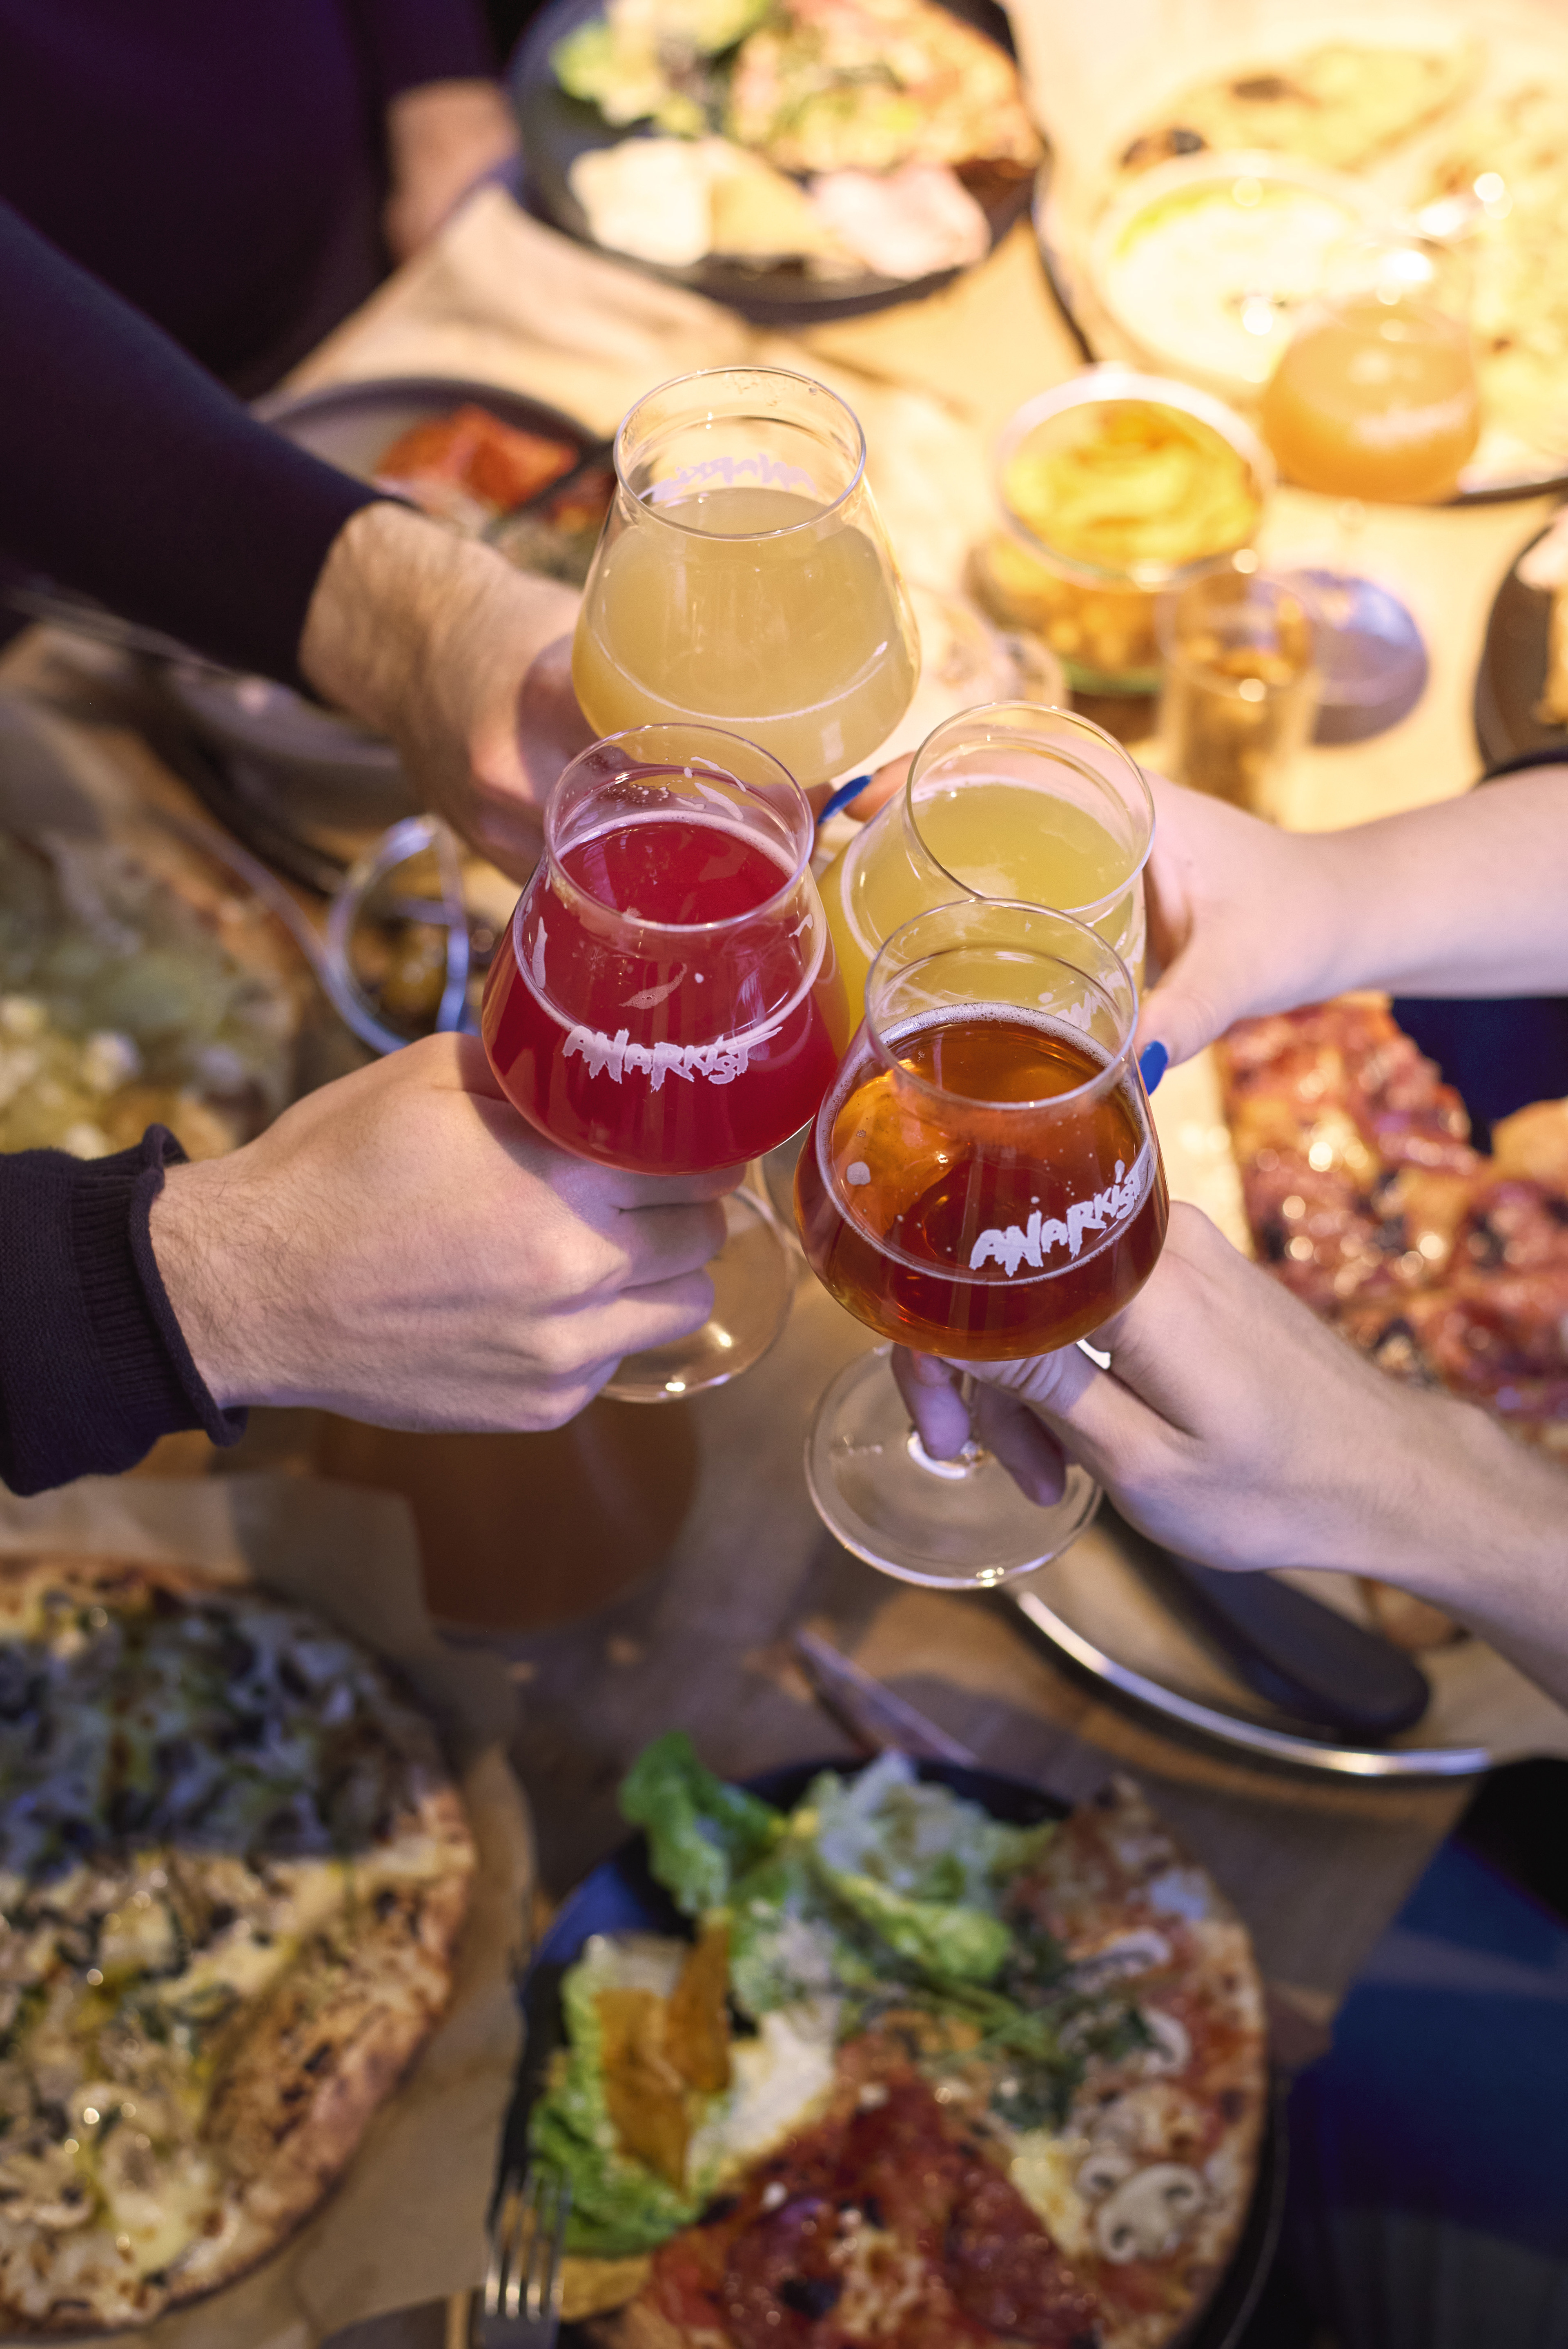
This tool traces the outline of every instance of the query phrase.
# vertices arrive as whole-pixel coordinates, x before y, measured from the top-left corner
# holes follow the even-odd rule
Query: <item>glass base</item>
[[[1410,712],[1424,692],[1429,672],[1428,654],[1418,624],[1406,605],[1389,589],[1353,572],[1326,566],[1299,568],[1280,574],[1285,585],[1301,588],[1319,622],[1316,659],[1320,678],[1320,698],[1314,739],[1330,744],[1364,740],[1389,729]]]
[[[885,1345],[859,1357],[834,1379],[823,1395],[807,1438],[805,1466],[810,1495],[821,1519],[842,1545],[872,1567],[905,1581],[936,1588],[982,1589],[1042,1567],[1061,1554],[1088,1526],[1100,1504],[1100,1489],[1081,1467],[1068,1464],[1065,1496],[1049,1508],[1029,1502],[991,1454],[974,1444],[956,1460],[934,1460],[925,1453],[890,1371],[891,1348]]]
[[[726,1383],[751,1367],[771,1346],[788,1319],[794,1291],[795,1263],[767,1203],[743,1187],[723,1199],[727,1227],[726,1244],[707,1268],[715,1290],[715,1306],[707,1321],[693,1334],[668,1346],[626,1357],[602,1392],[613,1399],[640,1403],[662,1403]]]

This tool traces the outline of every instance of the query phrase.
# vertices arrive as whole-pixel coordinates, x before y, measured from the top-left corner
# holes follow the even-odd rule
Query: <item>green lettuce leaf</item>
[[[786,1823],[778,1812],[743,1790],[724,1784],[701,1764],[687,1734],[673,1731],[646,1748],[633,1765],[619,1792],[623,1816],[646,1832],[653,1873],[687,1915],[694,1917],[727,1904],[734,1883],[762,1858],[783,1834]]]
[[[564,2174],[572,2188],[572,2204],[566,2237],[568,2250],[603,2256],[624,2256],[655,2248],[697,2216],[703,2197],[678,2191],[644,2165],[620,2152],[607,2106],[603,2078],[603,2036],[597,2002],[601,1990],[637,1980],[625,1950],[595,1936],[580,1960],[563,1976],[561,1992],[568,2035],[565,2061],[530,2116],[529,2144],[535,2161]]]
[[[867,1877],[918,1901],[964,1906],[996,1914],[999,1894],[1009,1879],[1037,1857],[1055,1826],[1018,1827],[993,1819],[982,1807],[937,1783],[921,1783],[908,1756],[889,1753],[853,1780],[823,1772],[812,1785],[801,1807],[815,1815],[817,1847],[827,1868],[843,1876]]]
[[[898,1956],[924,1974],[947,1982],[989,1983],[1000,1971],[1013,1944],[1009,1930],[996,1916],[960,1904],[913,1899],[867,1875],[854,1875],[830,1868],[819,1854],[817,1868],[839,1901]]]
[[[878,1978],[878,1953],[873,1938],[859,1930],[822,1878],[809,1837],[790,1830],[765,1859],[735,1882],[728,1908],[731,1988],[738,2003],[754,2017],[801,2001],[875,1987]]]

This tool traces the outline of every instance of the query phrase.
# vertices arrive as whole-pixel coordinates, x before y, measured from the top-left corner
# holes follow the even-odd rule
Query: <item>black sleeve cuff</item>
[[[244,1431],[246,1413],[220,1409],[200,1376],[169,1301],[151,1247],[149,1216],[168,1166],[184,1156],[167,1128],[154,1125],[136,1148],[89,1163],[44,1150],[0,1157],[0,1476],[15,1494],[33,1494],[87,1474],[113,1474],[133,1466],[164,1433],[200,1427],[219,1446],[232,1444]]]

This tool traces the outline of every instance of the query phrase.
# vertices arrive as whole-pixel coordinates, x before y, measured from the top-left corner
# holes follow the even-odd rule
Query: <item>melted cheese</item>
[[[736,2041],[731,2047],[732,2085],[693,2137],[688,2176],[718,2183],[763,2156],[810,2116],[833,2086],[835,2002],[810,2002],[765,2014],[756,2039]]]
[[[1093,2250],[1089,2209],[1073,2181],[1088,2149],[1087,2140],[1038,2129],[1006,2134],[1011,2148],[1010,2176],[1013,2184],[1070,2261]]]

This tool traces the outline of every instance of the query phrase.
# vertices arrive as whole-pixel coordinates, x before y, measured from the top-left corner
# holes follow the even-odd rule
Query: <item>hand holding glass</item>
[[[732,730],[779,757],[805,786],[844,775],[884,742],[912,698],[920,662],[913,616],[864,477],[865,440],[853,413],[821,384],[781,369],[710,369],[651,391],[624,419],[614,444],[617,487],[585,589],[573,649],[573,686],[591,723],[606,732],[650,719],[702,719]]]
[[[1128,968],[1095,932],[1068,916],[1017,904],[970,901],[917,915],[882,948],[868,980],[866,1017],[823,1103],[797,1174],[797,1217],[808,1262],[837,1299],[885,1340],[959,1361],[1020,1359],[1075,1342],[1121,1309],[1148,1278],[1163,1241],[1169,1205],[1158,1143],[1132,1049],[1138,998]],[[913,1434],[883,1361],[873,1353],[852,1364],[828,1391],[808,1442],[808,1475],[820,1513],[844,1545],[885,1571],[928,1584],[987,1584],[1046,1563],[1083,1529],[1099,1496],[1076,1467],[1056,1509],[1028,1504],[998,1464],[975,1447],[958,1463],[930,1461]]]
[[[593,745],[562,776],[545,814],[545,855],[520,900],[488,979],[481,1019],[486,1049],[502,1090],[530,1122],[564,1147],[604,1164],[647,1173],[695,1173],[740,1164],[777,1143],[812,1115],[832,1074],[851,1020],[810,869],[811,812],[788,773],[762,750],[716,730],[683,724],[646,727]],[[655,1377],[625,1364],[606,1392],[639,1401],[685,1392],[745,1368],[776,1334],[789,1283],[780,1277],[772,1296],[730,1299],[723,1329],[711,1324],[691,1361],[660,1366]],[[737,1198],[731,1216],[762,1214]]]

